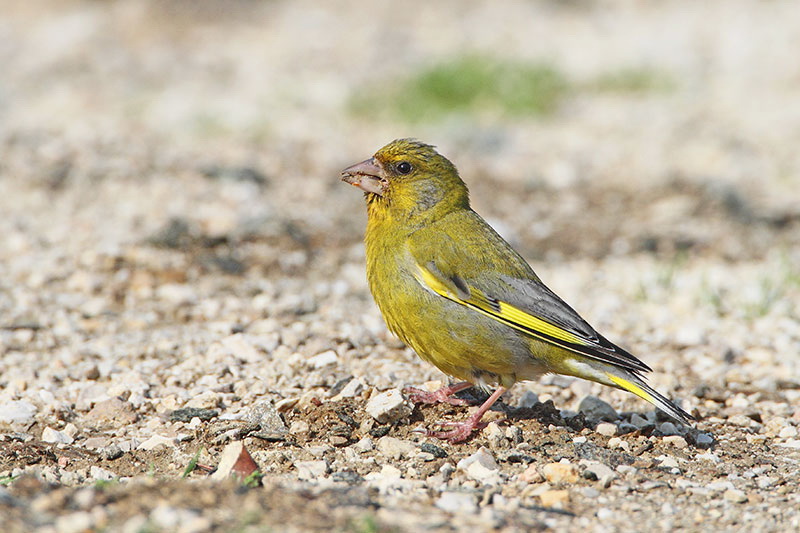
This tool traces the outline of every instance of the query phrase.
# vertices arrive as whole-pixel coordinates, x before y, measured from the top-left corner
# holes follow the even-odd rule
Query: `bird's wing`
[[[415,277],[424,288],[440,296],[481,313],[532,337],[595,360],[635,372],[646,372],[652,369],[631,354],[607,340],[597,332],[568,305],[533,275],[521,277],[518,271],[527,269],[515,268],[515,276],[497,272],[497,263],[492,260],[491,250],[484,249],[477,254],[467,255],[465,248],[458,247],[455,240],[447,235],[440,235],[436,247],[416,246],[412,242],[410,248],[416,267]],[[503,248],[511,247],[501,240]],[[457,265],[470,265],[467,270]]]

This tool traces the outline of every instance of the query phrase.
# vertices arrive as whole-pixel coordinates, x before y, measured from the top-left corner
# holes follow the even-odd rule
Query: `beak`
[[[388,185],[387,180],[382,177],[383,171],[373,157],[345,169],[342,172],[341,180],[345,182],[357,187],[368,193],[384,196]]]

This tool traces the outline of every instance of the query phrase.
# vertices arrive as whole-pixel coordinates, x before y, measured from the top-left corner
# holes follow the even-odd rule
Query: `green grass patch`
[[[602,74],[585,84],[585,89],[590,91],[604,93],[625,93],[629,94],[646,93],[666,93],[675,89],[676,83],[667,73],[649,68],[626,68]]]
[[[100,479],[96,480],[93,485],[96,490],[101,491],[117,485],[119,484],[119,478],[114,478],[110,480]]]
[[[181,478],[187,478],[196,468],[201,454],[204,450],[204,447],[200,447],[187,465],[182,474]]]
[[[423,68],[405,78],[388,80],[380,84],[366,87],[350,99],[350,109],[357,114],[379,119],[389,117],[412,123],[437,120],[450,116],[466,115],[512,117],[542,117],[554,113],[565,100],[574,94],[589,93],[615,93],[631,95],[670,92],[677,84],[667,73],[650,68],[627,68],[602,74],[583,82],[572,81],[559,69],[549,63],[502,60],[480,55],[467,55],[452,58]]]
[[[20,477],[20,476],[7,475],[5,476],[0,477],[0,486],[10,486],[14,481]]]
[[[357,113],[371,115],[388,113],[410,122],[436,119],[446,115],[489,112],[499,114],[522,115],[544,115],[554,112],[570,88],[568,81],[560,71],[547,64],[500,61],[481,56],[463,56],[428,67],[405,80],[382,87],[375,87],[354,98],[351,105]]]

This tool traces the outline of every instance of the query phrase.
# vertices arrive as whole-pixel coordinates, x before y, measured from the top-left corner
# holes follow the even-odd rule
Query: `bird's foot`
[[[426,433],[427,436],[445,440],[453,444],[466,441],[475,430],[480,430],[486,427],[488,423],[474,420],[471,418],[463,422],[446,422],[441,425],[452,427],[452,429],[445,431],[434,431],[428,430]]]
[[[403,392],[408,395],[410,400],[415,404],[426,404],[447,403],[453,405],[468,405],[471,403],[466,400],[458,398],[453,398],[452,395],[472,385],[468,384],[462,387],[460,383],[459,385],[446,386],[432,392],[413,387],[407,387],[403,389]]]

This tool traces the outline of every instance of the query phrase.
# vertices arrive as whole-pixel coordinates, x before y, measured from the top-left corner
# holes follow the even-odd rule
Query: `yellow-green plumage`
[[[639,374],[650,369],[632,355],[606,340],[540,281],[527,262],[470,207],[468,191],[454,166],[431,146],[403,138],[383,147],[370,159],[345,170],[343,179],[367,191],[368,222],[366,236],[367,276],[372,293],[389,327],[422,358],[452,376],[484,386],[495,384],[507,388],[519,380],[529,380],[548,372],[572,375],[630,391],[658,406],[675,418],[685,421],[691,417],[647,385]]]

